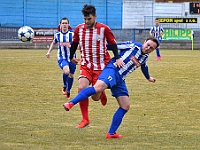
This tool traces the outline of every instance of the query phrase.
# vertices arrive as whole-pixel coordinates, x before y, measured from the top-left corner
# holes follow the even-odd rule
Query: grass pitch
[[[62,81],[62,72],[57,65],[56,56],[56,50],[53,51],[50,60],[45,57],[47,50],[20,50],[8,49],[6,50],[0,50],[0,69],[1,67],[0,79],[0,150],[58,150],[62,149],[73,150],[80,150],[84,149],[91,150],[125,150],[143,150],[168,149],[172,150],[195,149],[200,149],[200,78],[200,73],[199,69],[200,59],[200,51],[182,50],[161,50],[162,61],[155,61],[155,52],[151,54],[148,64],[150,75],[157,79],[156,83],[151,83],[146,80],[139,69],[133,72],[126,80],[127,86],[129,90],[131,105],[130,111],[126,114],[120,127],[117,132],[123,135],[124,139],[106,139],[105,136],[109,128],[113,114],[118,107],[116,100],[112,97],[109,90],[106,91],[108,98],[107,106],[103,106],[98,102],[90,100],[89,113],[91,124],[89,128],[79,130],[74,127],[80,122],[81,118],[80,110],[78,105],[68,112],[63,109],[62,105],[67,100],[61,95]],[[75,73],[75,81],[71,93],[71,98],[77,94],[77,79],[79,71]]]

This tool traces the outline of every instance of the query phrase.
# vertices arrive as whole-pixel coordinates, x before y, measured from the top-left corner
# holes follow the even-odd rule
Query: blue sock
[[[72,87],[74,79],[72,76],[72,78],[68,77],[68,86],[67,91],[69,94]]]
[[[74,105],[83,100],[84,100],[90,96],[94,94],[96,94],[96,92],[93,86],[91,87],[89,87],[82,90],[76,95],[77,96],[73,98],[70,102],[72,102]]]
[[[68,78],[68,74],[67,76],[64,72],[63,75],[63,82],[64,86],[62,86],[66,88],[68,85],[67,84]]]
[[[110,134],[114,134],[120,125],[125,114],[126,114],[127,110],[124,109],[120,107],[118,109],[113,116],[112,122],[108,133]]]
[[[156,48],[156,51],[157,57],[160,57],[160,52],[159,48]]]

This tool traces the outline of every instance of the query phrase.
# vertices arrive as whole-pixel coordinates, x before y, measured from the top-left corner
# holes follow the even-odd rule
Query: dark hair
[[[156,43],[157,44],[156,49],[159,45],[159,43],[157,39],[158,38],[156,38],[152,36],[151,36],[147,38],[146,41],[150,40]]]
[[[82,12],[83,15],[85,16],[89,16],[90,14],[94,16],[96,15],[96,8],[92,5],[85,4],[83,7]]]
[[[65,17],[63,17],[60,21],[60,25],[62,21],[63,20],[67,20],[69,25],[69,19]]]

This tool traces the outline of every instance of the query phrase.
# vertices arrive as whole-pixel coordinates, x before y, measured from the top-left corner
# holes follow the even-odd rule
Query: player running
[[[71,44],[73,37],[74,34],[73,31],[68,29],[69,25],[69,20],[65,17],[60,20],[60,24],[61,30],[60,32],[55,33],[54,38],[52,42],[46,55],[47,58],[50,58],[50,54],[55,44],[58,43],[58,49],[57,53],[58,65],[63,71],[62,77],[63,81],[63,83],[62,94],[67,97],[66,98],[70,97],[70,91],[72,87],[74,79],[74,77],[73,76],[76,69],[76,65],[72,62],[71,63],[69,58],[70,56],[70,50]]]

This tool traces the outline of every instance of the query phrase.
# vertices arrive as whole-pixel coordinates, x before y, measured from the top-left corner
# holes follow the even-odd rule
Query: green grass
[[[11,50],[0,50],[0,69],[1,67],[0,79],[0,150],[64,150],[80,150],[84,149],[89,150],[153,150],[158,149],[183,150],[200,149],[200,78],[200,73],[199,69],[200,59],[200,51],[182,50],[162,50],[161,53],[163,57],[162,61],[155,61],[155,52],[152,53],[148,62],[150,75],[157,79],[156,83],[151,83],[146,80],[139,69],[133,72],[126,80],[130,95],[131,107],[129,111],[125,116],[118,132],[125,137],[122,139],[106,139],[105,136],[109,128],[113,114],[118,107],[116,100],[112,97],[109,90],[106,91],[108,98],[108,104],[104,107],[98,102],[90,100],[89,114],[91,123],[91,127],[80,130],[74,128],[80,122],[81,118],[80,110],[78,105],[68,112],[63,109],[62,104],[67,101],[61,94],[62,80],[61,71],[57,65],[56,56],[56,50],[54,50],[50,59],[45,58],[46,50]],[[77,79],[79,71],[75,73],[75,81],[71,95],[73,98],[77,93]]]

